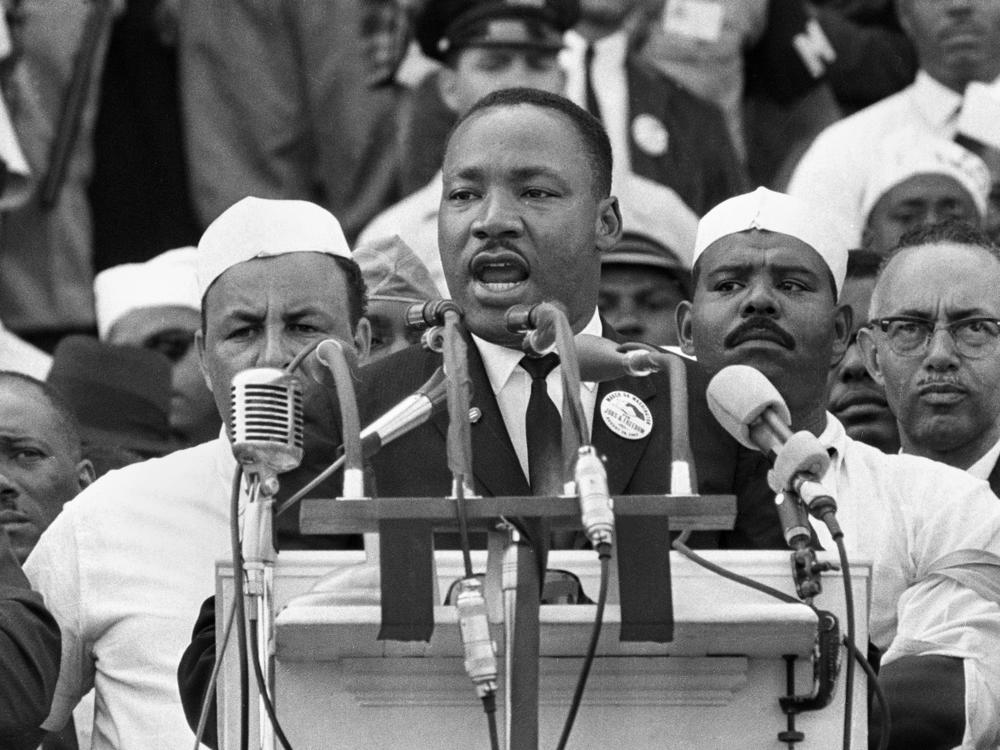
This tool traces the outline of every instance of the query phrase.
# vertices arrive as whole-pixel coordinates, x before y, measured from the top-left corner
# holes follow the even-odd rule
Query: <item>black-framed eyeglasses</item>
[[[954,343],[956,351],[965,358],[978,359],[994,354],[1000,341],[1000,319],[981,317],[970,317],[944,324],[921,318],[905,316],[892,316],[869,321],[869,326],[879,329],[885,334],[889,347],[895,354],[905,357],[917,357],[925,354],[936,331],[940,329],[947,331]]]

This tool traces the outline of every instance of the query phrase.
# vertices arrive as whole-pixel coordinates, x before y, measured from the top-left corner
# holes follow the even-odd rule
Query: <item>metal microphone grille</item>
[[[254,368],[238,373],[233,379],[231,392],[233,448],[235,457],[249,471],[265,468],[280,473],[296,468],[301,462],[303,454],[303,409],[301,385],[298,379],[277,368]]]

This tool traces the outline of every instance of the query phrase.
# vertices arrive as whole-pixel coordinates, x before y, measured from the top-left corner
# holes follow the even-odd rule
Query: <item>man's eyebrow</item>
[[[744,263],[733,262],[721,265],[704,272],[707,276],[740,274],[745,273],[752,269],[753,264],[749,262]]]
[[[510,169],[507,174],[515,180],[523,181],[539,177],[548,177],[564,183],[565,179],[561,173],[549,167],[542,165],[535,165]],[[486,170],[477,166],[467,166],[456,171],[444,174],[445,182],[452,180],[474,181],[483,179]]]
[[[973,307],[954,310],[949,310],[946,315],[946,320],[953,322],[962,320],[967,318],[992,317],[990,312],[980,307]],[[908,307],[903,309],[897,313],[886,317],[892,317],[901,316],[919,318],[932,322],[936,319],[929,313],[927,308]]]
[[[809,266],[793,263],[775,263],[770,266],[771,272],[780,274],[793,273],[807,275],[815,278],[819,278],[821,274]]]

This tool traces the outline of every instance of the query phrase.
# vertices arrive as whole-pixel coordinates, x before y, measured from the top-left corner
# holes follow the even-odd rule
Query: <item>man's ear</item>
[[[623,226],[618,199],[612,196],[602,200],[599,205],[596,230],[598,250],[602,253],[610,251],[618,242],[622,238]]]
[[[369,359],[371,348],[371,326],[370,322],[366,317],[362,316],[359,320],[354,332],[353,340],[357,353],[359,363],[364,364]]]
[[[96,471],[90,459],[85,458],[77,463],[76,470],[78,487],[81,491],[91,484],[96,478]]]
[[[680,302],[675,310],[675,322],[677,330],[680,347],[684,354],[691,356],[696,356],[692,333],[692,302],[688,300],[684,300]]]
[[[199,361],[199,367],[206,385],[210,391],[214,391],[209,373],[205,363],[205,343],[204,334],[202,329],[198,329],[195,333],[195,337],[194,341],[198,355]]]
[[[863,328],[858,331],[857,341],[866,369],[875,382],[880,386],[885,387],[885,379],[881,370],[877,347],[873,333],[871,329]]]
[[[839,305],[836,309],[834,315],[834,337],[830,367],[838,365],[844,357],[850,344],[851,334],[853,330],[853,309],[848,305]]]

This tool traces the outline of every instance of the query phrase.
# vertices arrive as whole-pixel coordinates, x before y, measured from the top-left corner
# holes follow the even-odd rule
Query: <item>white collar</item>
[[[565,49],[575,59],[582,59],[588,46],[593,45],[595,64],[604,63],[604,61],[619,63],[627,56],[629,40],[628,35],[625,31],[620,29],[606,36],[591,42],[577,32],[570,30],[565,33],[563,39]]]
[[[997,441],[991,448],[972,465],[965,471],[978,479],[988,480],[991,473],[1000,457],[1000,441]]]
[[[962,102],[962,96],[930,76],[925,70],[919,70],[913,85],[912,94],[915,105],[928,123],[936,129],[945,126],[956,113]]]
[[[489,381],[494,394],[499,393],[505,386],[525,355],[523,351],[502,346],[485,340],[473,333],[472,336],[480,352]],[[599,314],[595,307],[594,314],[581,333],[602,336],[602,326]],[[597,384],[592,382],[581,382],[584,387],[592,391],[596,388]]]

